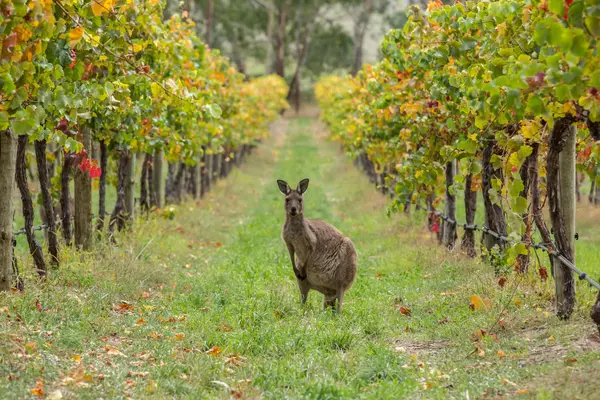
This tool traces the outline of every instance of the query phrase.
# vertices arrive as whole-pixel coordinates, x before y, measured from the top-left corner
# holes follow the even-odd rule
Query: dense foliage
[[[487,143],[494,140],[500,149],[492,158],[492,164],[504,172],[505,180],[493,180],[493,200],[498,203],[505,201],[504,209],[520,214],[527,210],[527,201],[521,195],[523,184],[520,168],[535,143],[543,145],[538,161],[543,164],[550,130],[557,119],[568,117],[577,125],[582,168],[596,179],[599,149],[590,139],[590,130],[600,118],[600,57],[597,50],[599,15],[594,1],[557,2],[543,3],[519,0],[504,0],[490,3],[467,2],[444,7],[440,2],[431,2],[426,13],[414,10],[403,30],[391,31],[382,43],[385,60],[374,66],[365,66],[357,78],[326,77],[315,88],[323,111],[323,118],[330,126],[334,136],[345,144],[347,150],[356,155],[364,151],[379,168],[390,165],[390,178],[397,179],[396,191],[400,194],[414,192],[425,196],[441,187],[445,162],[459,159],[463,177],[472,173],[478,183],[482,169],[480,156]],[[454,189],[459,187],[462,179],[459,175]]]
[[[192,22],[177,16],[162,22],[162,1],[67,0],[63,1],[40,0],[28,2],[4,0],[0,4],[0,41],[2,45],[0,64],[0,129],[10,128],[18,135],[29,135],[32,140],[45,139],[60,144],[68,151],[80,151],[81,145],[77,140],[77,132],[89,128],[96,139],[107,141],[111,146],[147,151],[156,148],[164,148],[171,159],[187,158],[192,161],[203,145],[214,143],[213,150],[218,152],[223,145],[233,149],[243,142],[252,142],[265,135],[265,122],[274,116],[272,110],[285,107],[280,96],[286,85],[279,79],[270,77],[243,83],[243,77],[231,67],[228,60],[206,48],[196,34]],[[254,93],[260,90],[264,93],[259,97],[247,98],[246,93]]]

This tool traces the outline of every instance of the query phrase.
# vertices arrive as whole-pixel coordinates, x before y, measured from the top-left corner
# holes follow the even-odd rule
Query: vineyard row
[[[429,225],[449,250],[456,246],[456,197],[463,192],[467,225],[474,225],[478,194],[483,198],[486,230],[483,234],[483,252],[488,260],[500,259],[520,273],[528,271],[535,235],[539,235],[543,246],[575,266],[575,207],[579,176],[589,176],[593,192],[600,184],[600,58],[598,51],[600,16],[597,0],[500,0],[492,2],[459,2],[447,6],[438,1],[430,2],[426,11],[413,7],[404,28],[390,31],[382,43],[383,60],[375,65],[366,65],[356,77],[325,77],[314,88],[325,120],[333,136],[380,187],[394,195],[391,211],[408,210],[411,203],[430,210]],[[554,280],[556,311],[560,318],[570,318],[575,304],[575,281],[572,270],[559,258],[550,256]],[[471,256],[476,256],[474,230],[466,229],[460,246]],[[600,325],[600,293],[591,313],[593,320]],[[438,206],[443,208],[444,222],[436,215]],[[543,216],[547,208],[550,226]]]

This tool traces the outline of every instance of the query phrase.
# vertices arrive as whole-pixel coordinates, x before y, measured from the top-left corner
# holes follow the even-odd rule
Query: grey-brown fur
[[[286,182],[281,180],[277,181],[280,191],[286,195],[285,205],[286,219],[283,229],[282,237],[287,246],[300,291],[303,305],[310,289],[316,290],[324,294],[324,307],[334,306],[337,298],[337,312],[341,312],[344,293],[350,288],[355,278],[357,269],[357,254],[352,241],[331,225],[321,220],[310,220],[304,217],[303,210],[303,195],[308,187],[309,179],[304,179],[299,184],[296,190],[292,190]]]

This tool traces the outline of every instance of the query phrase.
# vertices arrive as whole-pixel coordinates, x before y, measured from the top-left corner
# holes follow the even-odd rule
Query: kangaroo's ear
[[[291,189],[289,185],[285,181],[281,180],[277,180],[277,182],[279,189],[284,195],[288,195],[291,191]]]
[[[297,190],[300,194],[304,194],[307,190],[308,189],[309,179],[304,179],[299,182]]]

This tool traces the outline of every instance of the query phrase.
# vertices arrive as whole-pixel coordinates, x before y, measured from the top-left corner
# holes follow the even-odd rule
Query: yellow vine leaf
[[[101,15],[110,13],[112,10],[114,4],[114,0],[93,0],[91,4],[92,11],[95,16],[101,16]]]
[[[79,26],[69,32],[69,45],[71,48],[75,46],[81,39],[83,37],[84,31],[83,27]]]

